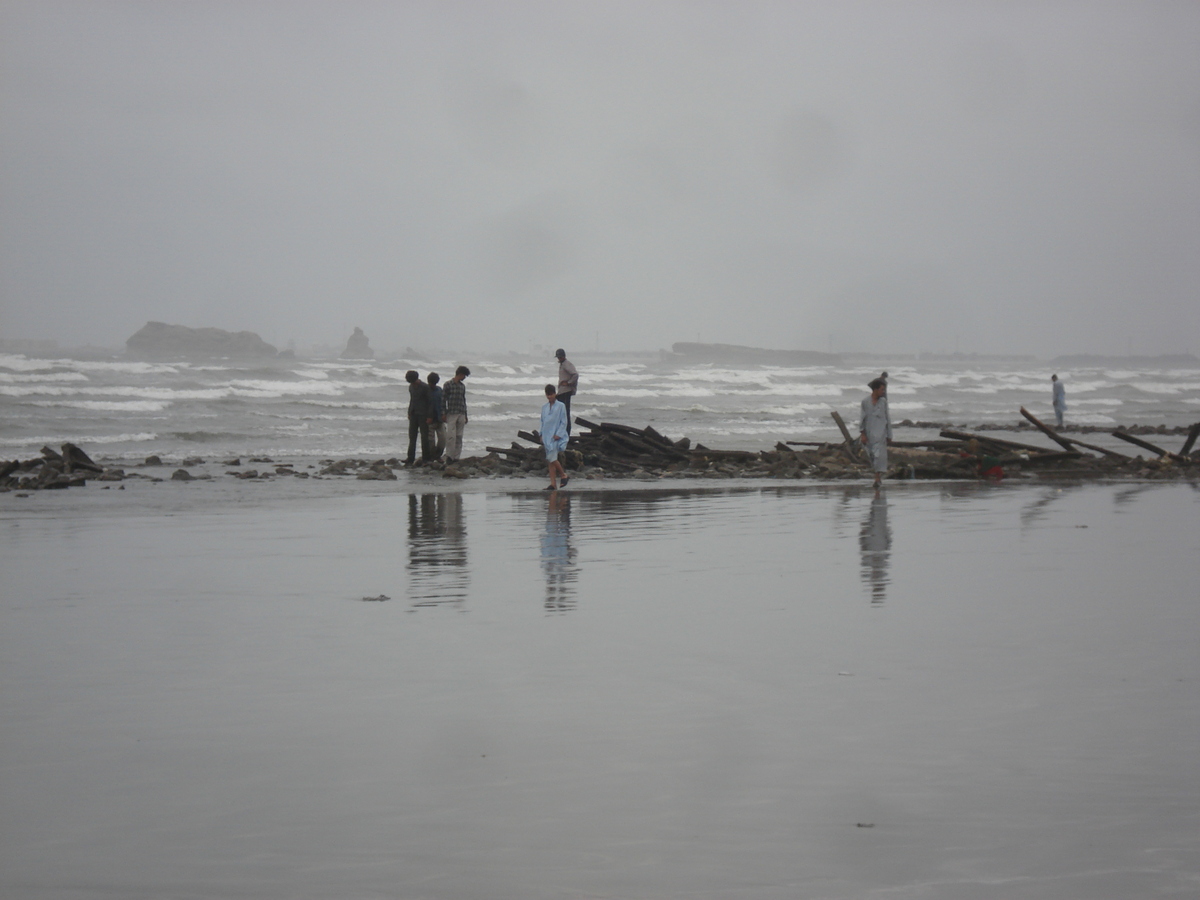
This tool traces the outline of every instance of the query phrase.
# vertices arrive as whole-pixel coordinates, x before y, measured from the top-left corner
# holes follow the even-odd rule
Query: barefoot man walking
[[[886,394],[887,382],[881,378],[876,378],[869,383],[872,393],[862,401],[860,421],[860,438],[866,449],[874,474],[874,485],[879,486],[883,475],[887,470],[887,444],[893,438]]]
[[[547,459],[550,479],[548,490],[556,490],[567,485],[569,481],[558,455],[567,448],[568,440],[567,415],[566,408],[562,402],[557,400],[555,386],[547,384],[544,390],[547,401],[541,411],[541,428],[540,433]]]

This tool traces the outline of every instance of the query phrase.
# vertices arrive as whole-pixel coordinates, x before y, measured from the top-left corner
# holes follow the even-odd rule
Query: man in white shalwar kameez
[[[1059,380],[1057,374],[1053,374],[1051,379],[1052,383],[1052,404],[1056,419],[1056,426],[1061,429],[1064,424],[1064,416],[1067,406],[1065,398],[1065,389],[1062,381]]]
[[[883,475],[888,469],[887,452],[887,444],[892,438],[892,432],[886,394],[887,382],[880,377],[869,382],[872,393],[862,401],[860,421],[860,438],[867,451],[874,474],[874,485],[879,486]]]

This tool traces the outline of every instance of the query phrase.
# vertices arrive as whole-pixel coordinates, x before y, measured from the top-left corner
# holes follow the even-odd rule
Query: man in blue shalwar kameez
[[[548,383],[545,387],[546,404],[542,407],[540,434],[546,454],[549,471],[550,483],[547,490],[557,490],[560,486],[565,487],[569,480],[561,463],[558,458],[560,453],[566,450],[568,442],[567,410],[564,404],[556,399],[556,388]]]

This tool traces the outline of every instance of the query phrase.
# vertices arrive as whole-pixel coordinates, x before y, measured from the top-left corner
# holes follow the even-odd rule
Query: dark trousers
[[[567,430],[568,436],[571,432],[571,423],[570,408],[572,393],[558,394],[556,399],[564,404],[566,415]]]
[[[425,419],[409,418],[409,438],[406,462],[411,465],[415,460],[415,451],[418,434],[421,440],[421,461],[431,459],[429,424]]]

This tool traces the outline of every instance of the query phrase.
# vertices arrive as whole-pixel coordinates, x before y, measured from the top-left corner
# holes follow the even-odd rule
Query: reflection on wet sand
[[[1041,490],[1040,496],[1023,506],[1020,512],[1020,522],[1023,529],[1036,525],[1045,517],[1047,507],[1068,495],[1072,488],[1078,488],[1080,485],[1066,485],[1057,487],[1048,487]]]
[[[408,548],[409,598],[413,606],[428,606],[465,603],[470,580],[462,494],[456,493],[410,494],[408,498]]]
[[[892,535],[888,520],[888,506],[885,492],[879,489],[874,495],[860,530],[860,546],[862,557],[862,576],[864,583],[870,586],[872,605],[882,605],[886,596],[886,589],[889,583],[888,568],[892,539]]]
[[[546,584],[545,607],[548,612],[562,612],[575,608],[575,586],[578,576],[578,568],[574,562],[576,551],[571,542],[571,496],[564,492],[550,492],[547,502],[543,534],[541,538],[540,561]]]

